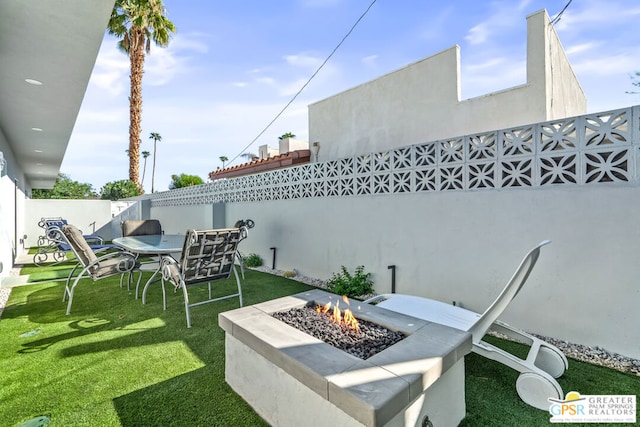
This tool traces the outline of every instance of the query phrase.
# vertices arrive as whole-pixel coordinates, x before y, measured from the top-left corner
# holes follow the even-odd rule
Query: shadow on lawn
[[[248,404],[228,386],[224,379],[224,363],[217,365],[208,364],[199,369],[174,377],[162,382],[116,398],[113,403],[123,427],[144,426],[196,426],[200,425],[221,426],[268,426]]]
[[[23,348],[17,352],[19,353],[24,354],[45,350],[54,345],[60,342],[111,329],[113,327],[107,322],[102,319],[86,319],[86,320],[70,322],[68,326],[75,331],[40,339],[23,344]]]
[[[146,306],[134,298],[134,290],[120,289],[118,277],[95,282],[86,279],[76,289],[71,315],[65,315],[66,303],[61,301],[65,282],[36,284],[31,290],[24,289],[24,298],[17,293],[15,302],[3,315],[3,319],[26,317],[33,328],[41,329],[40,334],[28,337],[17,352],[23,354],[54,350],[64,359],[100,353],[110,357],[133,357],[122,371],[113,375],[130,375],[138,369],[150,377],[143,380],[154,384],[123,394],[123,390],[113,390],[112,401],[122,426],[159,425],[267,425],[227,384],[224,377],[224,332],[218,325],[218,313],[240,307],[237,298],[215,302],[192,309],[192,328],[187,328],[182,292],[174,293],[171,286],[167,287],[167,311],[162,309],[162,295],[159,284],[150,287]],[[301,283],[253,271],[247,271],[247,278],[242,282],[245,306],[311,289]],[[156,358],[191,357],[181,350],[170,352],[179,342],[204,366],[188,368],[188,364],[176,369],[194,369],[172,376],[144,357],[145,351],[153,351]],[[195,286],[190,289],[190,300],[195,301],[208,299],[207,286]],[[218,283],[217,288],[222,295],[235,286],[235,280]]]

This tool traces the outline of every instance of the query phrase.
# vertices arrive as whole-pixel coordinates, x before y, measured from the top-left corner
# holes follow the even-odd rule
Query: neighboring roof
[[[88,84],[115,0],[1,0],[0,5],[0,93],[0,131],[4,136],[25,175],[27,183],[33,188],[52,188],[58,173]],[[38,80],[42,85],[29,84],[24,79]]]
[[[310,150],[296,150],[284,154],[235,166],[210,172],[209,175],[209,180],[215,180],[223,178],[229,178],[261,172],[310,162]]]

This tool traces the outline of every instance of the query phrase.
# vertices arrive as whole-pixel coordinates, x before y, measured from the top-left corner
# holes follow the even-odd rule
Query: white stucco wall
[[[213,205],[197,205],[195,206],[163,206],[151,208],[150,218],[157,219],[160,221],[163,231],[167,234],[185,234],[187,229],[210,229],[213,225]]]
[[[20,240],[24,234],[24,220],[23,213],[25,209],[25,193],[30,190],[24,180],[24,174],[16,160],[12,151],[8,144],[0,128],[0,149],[7,164],[4,170],[4,175],[0,177],[0,262],[2,267],[0,271],[0,278],[9,275],[14,262],[14,249],[21,253],[22,246]]]
[[[364,153],[381,151],[400,146],[474,133],[582,114],[586,113],[586,99],[545,10],[529,15],[527,19],[527,81],[522,85],[486,95],[462,101],[460,95],[460,52],[457,46],[448,49],[396,71],[316,103],[309,105],[309,129],[310,141],[318,141],[320,145],[319,160],[326,161]]]
[[[27,199],[25,212],[24,216],[25,220],[25,234],[27,234],[26,247],[37,246],[38,241],[38,237],[42,235],[44,230],[38,226],[38,222],[44,217],[61,217],[77,227],[85,234],[98,234],[106,240],[110,240],[114,237],[111,226],[112,215],[111,208],[111,201],[107,200],[60,200],[38,199]],[[93,222],[95,222],[95,233],[94,228]]]
[[[227,218],[252,218],[257,224],[240,247],[242,253],[257,253],[271,267],[273,247],[277,248],[276,268],[284,270],[296,269],[303,275],[327,279],[343,265],[351,271],[361,264],[372,274],[378,293],[390,292],[391,282],[390,265],[396,265],[396,292],[426,296],[447,302],[455,301],[470,309],[482,312],[496,297],[529,249],[548,238],[554,243],[545,247],[529,281],[502,318],[513,325],[531,331],[577,343],[596,345],[640,359],[640,339],[635,325],[640,324],[640,311],[636,308],[640,297],[639,276],[640,228],[633,226],[640,207],[640,189],[636,186],[604,186],[594,188],[572,187],[519,190],[451,192],[302,199],[227,204]]]

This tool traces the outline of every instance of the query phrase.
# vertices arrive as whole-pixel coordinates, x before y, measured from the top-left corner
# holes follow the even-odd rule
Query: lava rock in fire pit
[[[400,332],[390,330],[384,327],[368,321],[358,319],[359,326],[358,330],[344,324],[337,324],[330,314],[318,312],[314,307],[308,306],[301,308],[296,308],[285,311],[273,313],[273,317],[293,327],[348,353],[365,360],[405,338],[407,336]]]

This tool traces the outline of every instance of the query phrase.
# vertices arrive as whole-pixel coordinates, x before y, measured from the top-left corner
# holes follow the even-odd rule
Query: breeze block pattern
[[[302,198],[332,197],[453,191],[487,191],[511,188],[521,189],[565,185],[599,185],[611,183],[625,183],[638,184],[638,160],[640,156],[640,106],[585,115],[412,145],[381,152],[363,154],[348,158],[308,164],[226,179],[220,179],[207,184],[158,193],[152,196],[152,206],[171,206],[297,199]]]

